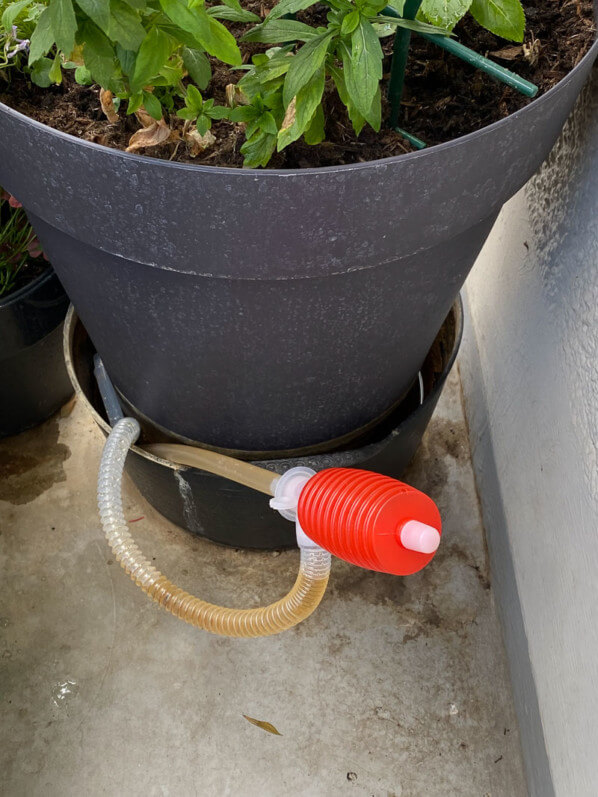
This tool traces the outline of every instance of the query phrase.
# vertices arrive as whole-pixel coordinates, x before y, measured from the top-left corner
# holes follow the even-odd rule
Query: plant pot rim
[[[529,108],[539,103],[549,102],[553,94],[559,90],[562,85],[583,69],[588,61],[594,60],[598,52],[598,38],[597,36],[590,49],[571,71],[554,86],[546,92],[515,112],[482,128],[446,142],[428,147],[422,150],[359,163],[300,169],[270,169],[240,168],[175,162],[127,152],[83,139],[66,132],[55,129],[18,111],[0,102],[0,111],[30,124],[39,129],[45,129],[55,138],[77,141],[81,146],[110,153],[132,162],[155,163],[157,168],[163,164],[178,169],[231,176],[235,175],[255,179],[256,175],[278,177],[362,170],[372,166],[424,158],[429,152],[447,150],[483,136],[509,123],[511,119],[524,115]],[[595,16],[598,20],[598,4],[595,0]]]
[[[44,272],[36,277],[30,282],[15,291],[12,291],[4,297],[0,297],[0,310],[5,308],[18,301],[48,280],[51,279],[54,274],[54,270],[49,263],[44,271]]]

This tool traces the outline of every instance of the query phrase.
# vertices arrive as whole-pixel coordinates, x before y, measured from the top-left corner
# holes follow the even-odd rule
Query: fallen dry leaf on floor
[[[129,144],[125,151],[129,152],[134,152],[140,149],[159,145],[165,143],[171,136],[172,132],[162,117],[159,121],[153,120],[151,124],[142,128],[134,133],[129,140]]]
[[[184,132],[184,137],[188,145],[190,157],[196,157],[203,152],[211,147],[216,142],[216,138],[212,132],[208,131],[202,136],[196,128]]]
[[[271,723],[264,721],[258,720],[243,714],[242,716],[249,722],[254,725],[258,727],[271,734],[276,735],[283,736]]]
[[[100,102],[102,110],[110,123],[118,122],[119,118],[114,105],[113,94],[110,90],[100,89]]]

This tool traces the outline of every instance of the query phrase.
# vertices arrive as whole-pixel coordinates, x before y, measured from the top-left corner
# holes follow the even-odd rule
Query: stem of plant
[[[405,73],[408,57],[411,35],[409,30],[397,27],[394,40],[393,53],[387,96],[390,104],[390,127],[396,128],[399,122],[401,101],[404,89]],[[414,20],[423,0],[406,0],[403,11],[403,18]],[[401,16],[396,12],[388,7],[382,12],[386,15],[396,17]]]

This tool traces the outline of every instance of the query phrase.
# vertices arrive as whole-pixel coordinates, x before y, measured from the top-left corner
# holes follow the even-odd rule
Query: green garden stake
[[[387,96],[390,104],[390,118],[389,123],[392,128],[397,128],[400,115],[400,108],[404,87],[405,74],[411,37],[411,32],[406,29],[397,27],[394,40],[393,53],[389,83]],[[406,0],[403,11],[403,19],[415,19],[423,0]],[[385,15],[400,18],[399,14],[387,6],[381,13]]]
[[[525,96],[532,98],[536,96],[539,90],[537,86],[467,47],[451,37],[434,34],[421,33],[422,38],[432,42],[452,54],[460,58],[474,67],[499,80]]]
[[[530,98],[535,97],[539,90],[536,85],[465,46],[452,37],[440,34],[431,34],[417,31],[418,35],[442,48],[473,66]],[[397,29],[395,36],[395,43],[388,96],[391,107],[391,126],[395,126],[398,121],[398,117],[410,37],[407,31]],[[381,15],[394,18],[401,18],[401,15],[392,8],[388,6],[382,10]],[[415,18],[408,16],[407,9],[413,9],[412,0],[406,0],[404,18]],[[395,73],[395,60],[397,52],[404,59],[402,63],[398,58]],[[393,113],[397,114],[395,124],[392,123]],[[416,14],[422,2],[416,2]],[[391,86],[394,77],[394,88],[391,94]]]
[[[417,137],[405,130],[400,127],[396,126],[393,129],[410,143],[418,150],[422,150],[426,148],[427,144],[423,141]]]

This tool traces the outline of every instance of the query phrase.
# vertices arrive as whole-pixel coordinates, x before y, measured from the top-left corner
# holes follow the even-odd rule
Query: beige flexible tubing
[[[188,445],[164,443],[147,445],[142,448],[158,457],[183,465],[193,467],[222,476],[268,495],[274,495],[274,488],[280,476],[275,473],[240,460],[208,450]]]
[[[130,534],[122,507],[121,482],[127,453],[139,435],[140,429],[136,419],[124,418],[116,423],[105,444],[98,479],[98,506],[103,530],[116,559],[135,582],[150,597],[177,617],[197,627],[215,634],[234,637],[255,637],[272,635],[292,627],[310,615],[320,603],[328,582],[331,558],[329,553],[320,548],[301,548],[300,570],[294,586],[284,598],[268,606],[254,609],[232,609],[208,603],[179,588],[155,568],[144,556]]]

